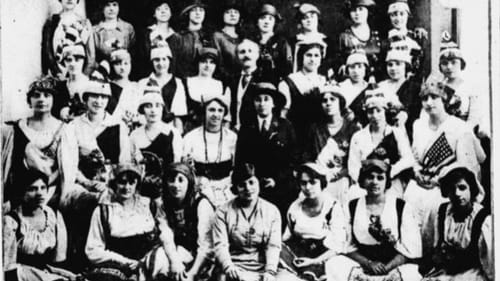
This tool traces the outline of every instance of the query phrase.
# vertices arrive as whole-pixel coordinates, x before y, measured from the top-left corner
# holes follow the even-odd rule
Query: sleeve
[[[289,87],[286,81],[284,80],[278,84],[278,90],[285,96],[286,102],[285,106],[284,106],[286,109],[290,109],[291,105],[291,95]]]
[[[172,101],[171,112],[177,117],[179,117],[187,115],[187,107],[186,94],[184,86],[180,79],[174,77],[173,79],[176,79],[177,89],[174,96]]]
[[[2,151],[1,155],[2,159],[2,168],[1,172],[2,178],[2,183],[4,187],[7,181],[11,166],[12,162],[12,155],[14,144],[14,131],[12,126],[3,125],[1,128],[2,139],[1,148],[2,146]],[[3,195],[5,196],[5,192]]]
[[[230,108],[231,102],[231,89],[229,86],[225,86],[221,81],[223,89],[223,97],[225,100],[228,106],[228,111],[226,115],[223,120],[227,122],[231,122],[232,118],[231,117],[231,112]],[[225,87],[225,90],[224,88]]]
[[[494,278],[495,266],[494,262],[493,247],[493,238],[492,219],[489,215],[485,220],[481,228],[481,234],[479,238],[478,244],[479,256],[482,268],[489,280],[493,280]]]
[[[197,254],[203,256],[207,256],[213,249],[212,227],[214,220],[215,214],[213,208],[210,204],[207,199],[202,199],[199,203],[197,208],[198,218],[198,224],[197,228],[198,232],[198,249]]]
[[[155,215],[155,219],[157,224],[160,231],[160,239],[164,245],[175,245],[174,236],[174,234],[172,230],[168,224],[167,218],[163,207],[157,209],[157,211]]]
[[[344,249],[344,253],[351,253],[357,251],[358,249],[357,245],[353,236],[353,226],[351,222],[351,218],[349,212],[346,212],[346,236],[346,240]]]
[[[129,45],[128,49],[130,54],[133,56],[137,55],[136,54],[136,36],[134,27],[130,24],[127,24],[129,32],[128,33],[129,41]]]
[[[437,247],[438,239],[438,208],[434,208],[434,209],[427,213],[424,218],[424,222],[421,227],[422,245],[422,252],[424,257],[428,256],[432,253],[434,248]],[[408,202],[405,204],[409,204]]]
[[[398,128],[394,128],[393,132],[398,144],[398,150],[401,157],[400,160],[393,164],[391,170],[391,178],[397,175],[402,171],[408,168],[412,168],[414,164],[413,154],[411,149],[409,140],[405,132]]]
[[[216,212],[215,222],[213,226],[213,238],[215,254],[216,258],[220,264],[223,270],[224,271],[233,264],[229,250],[229,242],[228,227],[226,219],[226,212],[223,208],[219,208]]]
[[[52,28],[53,24],[53,17],[48,19],[43,27],[42,34],[42,50],[41,48],[42,56],[42,70],[44,74],[48,74],[49,70],[55,77],[60,71],[58,67],[55,56],[53,52],[53,32]]]
[[[357,182],[358,181],[359,173],[361,166],[361,152],[359,148],[361,144],[361,140],[360,142],[359,137],[361,131],[359,131],[353,135],[349,148],[348,161],[348,167],[349,175],[353,181]]]
[[[136,153],[133,153],[128,132],[129,131],[127,126],[122,122],[120,122],[119,125],[119,130],[120,137],[119,135],[120,145],[120,152],[119,159],[120,163],[124,163],[129,162],[132,160],[132,156]]]
[[[95,45],[92,26],[89,20],[87,18],[85,21],[86,25],[85,29],[88,29],[89,35],[88,41],[86,42],[85,46],[87,57],[87,63],[84,71],[86,75],[90,75],[95,68],[96,66],[96,54]]]
[[[172,143],[174,158],[174,162],[180,162],[183,155],[183,146],[184,144],[182,136],[176,128],[172,128],[173,132],[173,136]]]
[[[85,252],[89,260],[93,265],[111,261],[116,262],[120,264],[124,264],[127,262],[127,258],[117,253],[107,250],[106,251],[105,236],[104,231],[101,219],[101,212],[98,206],[94,211],[91,219],[89,231],[85,248]]]
[[[54,254],[54,262],[58,262],[56,263],[62,262],[66,260],[66,255],[68,248],[68,236],[67,231],[62,215],[59,211],[56,211],[56,240],[57,242]]]
[[[59,171],[61,172],[62,194],[63,194],[75,183],[78,172],[79,152],[78,142],[76,138],[75,132],[75,128],[73,124],[67,124],[62,130],[61,141],[57,150]]]
[[[341,253],[344,247],[345,242],[347,237],[346,228],[346,223],[344,210],[339,202],[333,204],[332,216],[329,223],[331,229],[330,232],[324,241],[324,246],[329,249],[333,250],[337,253]]]
[[[13,218],[9,216],[5,216],[3,222],[2,241],[3,239],[3,267],[4,271],[10,270],[15,267],[17,260],[17,245],[16,232],[19,226],[17,222]]]
[[[403,211],[401,221],[401,232],[398,241],[395,246],[396,250],[400,253],[406,257],[410,259],[414,259],[422,257],[422,243],[420,231],[417,220],[413,211],[409,204],[405,204]]]
[[[460,163],[469,163],[474,170],[475,174],[478,175],[479,173],[479,164],[485,161],[486,156],[481,146],[479,141],[470,129],[467,129],[462,135],[458,137],[456,148],[456,161]]]
[[[294,211],[296,204],[294,201],[290,206],[288,210],[286,218],[287,218],[287,220],[285,228],[282,239],[283,241],[287,241],[291,238],[292,234],[292,224],[294,224],[295,220],[294,215]]]
[[[266,263],[265,270],[268,271],[277,272],[278,268],[279,259],[281,248],[281,216],[278,209],[272,205],[272,212],[269,212],[271,216],[270,219],[270,235],[269,240],[267,244],[265,253],[266,259]]]

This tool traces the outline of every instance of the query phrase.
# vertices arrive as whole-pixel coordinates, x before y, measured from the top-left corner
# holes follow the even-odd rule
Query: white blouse
[[[361,86],[355,86],[349,78],[348,78],[343,81],[339,83],[340,90],[342,94],[346,100],[346,105],[348,108],[351,104],[361,93],[368,85],[369,84],[365,81],[362,82]]]

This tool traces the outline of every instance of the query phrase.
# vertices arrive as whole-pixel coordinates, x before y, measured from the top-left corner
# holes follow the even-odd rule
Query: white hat
[[[364,51],[358,50],[349,55],[346,61],[346,64],[347,66],[352,65],[358,63],[364,64],[368,66],[369,65],[367,57]]]
[[[411,57],[409,52],[408,51],[400,50],[390,50],[387,54],[385,62],[394,61],[401,61],[406,63],[411,64]]]
[[[109,83],[94,80],[90,80],[88,83],[84,93],[103,95],[110,97],[111,95],[111,89]]]
[[[404,11],[410,14],[410,9],[407,2],[405,1],[396,1],[388,6],[388,10],[387,13],[390,14],[396,11]]]

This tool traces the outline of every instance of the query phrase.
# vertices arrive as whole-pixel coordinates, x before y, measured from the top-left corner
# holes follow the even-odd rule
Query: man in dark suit
[[[297,164],[298,158],[298,148],[293,127],[288,120],[279,117],[279,110],[285,105],[285,98],[276,88],[273,84],[266,82],[261,82],[250,88],[247,94],[254,106],[255,113],[247,124],[242,125],[238,135],[238,139],[236,147],[236,164],[241,163],[251,163],[255,166],[256,174],[261,182],[261,196],[265,199],[275,204],[280,210],[284,222],[286,222],[286,213],[289,206],[292,201],[297,198],[298,192],[293,175],[293,167]]]

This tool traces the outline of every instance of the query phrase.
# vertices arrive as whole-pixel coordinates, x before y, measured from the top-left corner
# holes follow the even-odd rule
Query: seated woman
[[[281,244],[281,216],[276,206],[259,197],[260,185],[255,173],[255,169],[252,164],[243,163],[236,167],[232,175],[232,191],[236,194],[236,198],[231,200],[217,209],[213,230],[213,236],[216,258],[222,272],[217,280],[224,280],[273,281],[277,274]]]
[[[449,202],[444,203],[437,209],[433,210],[423,230],[424,246],[424,250],[428,250],[422,261],[421,272],[423,272],[425,281],[452,280],[470,280],[485,281],[494,279],[493,250],[493,233],[491,215],[477,200],[481,187],[474,173],[468,167],[458,164],[449,166],[443,173],[439,180],[442,196],[449,198]]]
[[[223,127],[223,122],[224,118],[228,113],[229,108],[226,101],[217,96],[206,99],[203,105],[204,114],[203,119],[203,126],[196,128],[184,136],[184,156],[185,160],[194,162],[195,171],[197,179],[198,190],[208,201],[215,208],[225,203],[234,197],[230,189],[231,184],[230,175],[233,170],[235,155],[237,136],[234,132],[227,128]]]
[[[346,106],[354,113],[354,117],[363,125],[367,122],[363,116],[363,111],[362,109],[364,97],[364,92],[367,88],[369,86],[366,80],[369,73],[370,66],[366,54],[362,51],[355,51],[347,57],[345,64],[346,66],[346,72],[347,78],[343,81],[339,83],[340,90],[346,101]]]
[[[173,125],[183,134],[183,123],[181,118],[187,115],[187,107],[185,89],[183,84],[180,79],[176,77],[170,72],[172,56],[172,52],[166,42],[158,41],[153,46],[151,50],[151,60],[153,67],[153,72],[147,77],[142,79],[138,82],[141,90],[151,86],[159,87],[161,90],[161,95],[164,101],[162,120],[167,123],[173,121]]]
[[[28,170],[23,176],[22,180],[17,183],[20,190],[21,204],[10,212],[5,215],[3,222],[3,267],[6,280],[32,281],[37,280],[43,281],[62,280],[75,280],[76,276],[72,273],[59,267],[66,261],[66,254],[68,245],[66,229],[62,215],[46,205],[49,198],[48,190],[49,178],[42,172],[35,170]]]
[[[198,72],[197,76],[193,76],[185,79],[186,96],[188,112],[185,128],[186,133],[195,128],[202,125],[204,113],[201,105],[211,97],[224,95],[224,87],[222,81],[214,78],[214,74],[218,67],[219,57],[220,53],[215,48],[205,47],[200,50],[198,57],[197,55]],[[226,93],[227,99],[230,99],[230,93]]]
[[[386,118],[388,105],[387,100],[380,88],[372,91],[367,91],[364,107],[369,124],[363,129],[352,136],[348,161],[348,167],[349,173],[352,179],[358,179],[362,161],[370,158],[374,158],[383,160],[387,159],[391,165],[391,172],[389,180],[392,182],[390,192],[402,199],[406,187],[412,175],[413,166],[415,162],[407,135],[404,129],[387,124]]]
[[[213,248],[211,231],[214,218],[214,213],[213,208],[206,198],[196,199],[195,184],[195,177],[192,168],[186,164],[182,163],[172,163],[165,168],[164,182],[165,186],[163,190],[163,204],[156,215],[159,227],[162,232],[171,230],[174,235],[174,239],[170,242],[175,243],[176,249],[176,255],[171,255],[169,262],[171,266],[171,270],[170,274],[179,280],[205,280],[212,264],[208,259],[212,253]],[[183,278],[179,279],[181,275]]]
[[[114,179],[111,183],[114,194],[108,202],[102,203],[95,209],[92,216],[86,245],[85,252],[92,266],[90,270],[86,273],[86,277],[91,280],[144,280],[144,278],[156,278],[161,275],[166,276],[169,271],[169,265],[166,253],[171,253],[176,250],[168,241],[172,240],[172,234],[168,231],[160,233],[154,218],[155,205],[149,199],[138,194],[140,185],[142,171],[133,163],[121,163],[114,169]]]
[[[308,161],[317,163],[327,170],[327,182],[326,192],[341,203],[346,204],[349,200],[349,187],[352,183],[349,177],[347,166],[349,147],[351,138],[360,128],[359,124],[354,120],[346,118],[346,102],[338,87],[334,86],[326,86],[321,88],[320,92],[321,100],[321,106],[316,109],[322,113],[320,120],[310,126],[309,132],[305,141],[305,148],[303,152],[303,161]]]
[[[309,162],[297,167],[297,176],[303,196],[294,201],[287,212],[287,226],[283,238],[281,257],[281,264],[289,271],[306,280],[320,280],[326,278],[324,264],[333,256],[342,252],[346,235],[344,211],[340,203],[322,191],[327,185],[326,171],[319,165]]]
[[[33,111],[33,115],[2,126],[2,168],[3,202],[7,208],[3,210],[8,213],[9,207],[14,208],[18,205],[21,192],[18,182],[22,180],[27,170],[34,169],[44,173],[48,176],[49,200],[55,192],[66,194],[75,180],[77,169],[78,149],[74,135],[67,124],[55,118],[51,113],[57,94],[57,81],[49,76],[35,81],[30,85],[27,95],[27,103]],[[55,205],[59,204],[59,196],[54,196]]]
[[[421,257],[422,253],[421,237],[417,221],[410,206],[402,200],[390,195],[386,192],[391,188],[390,175],[390,165],[381,160],[376,159],[364,160],[360,170],[358,181],[361,187],[367,190],[366,196],[355,199],[349,202],[348,207],[350,220],[347,233],[348,237],[345,254],[334,257],[326,264],[326,269],[329,280],[347,281],[360,280],[420,280],[421,277],[415,260]]]

